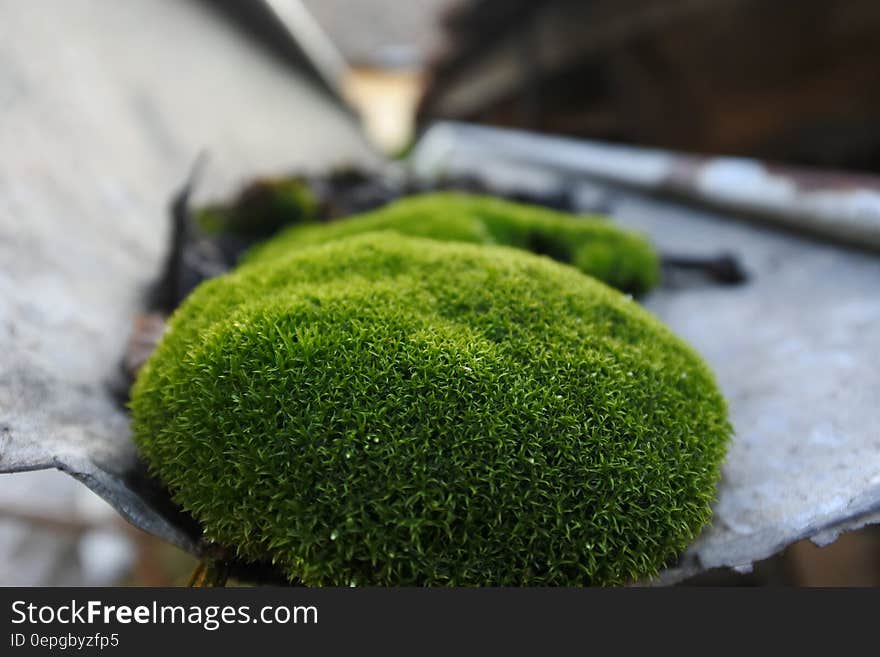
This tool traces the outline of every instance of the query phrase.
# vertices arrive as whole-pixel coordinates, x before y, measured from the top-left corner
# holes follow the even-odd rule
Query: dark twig
[[[186,181],[179,191],[173,196],[170,207],[170,213],[172,220],[172,228],[169,251],[162,274],[153,291],[150,305],[151,309],[168,314],[174,310],[181,300],[180,285],[183,269],[185,247],[189,239],[192,228],[190,209],[190,200],[207,158],[205,153],[201,152],[196,159]]]

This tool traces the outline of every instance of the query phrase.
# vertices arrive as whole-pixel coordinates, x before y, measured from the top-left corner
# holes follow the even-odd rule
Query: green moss
[[[313,220],[317,217],[318,202],[305,180],[297,177],[259,180],[246,187],[233,203],[225,205],[211,205],[196,209],[195,216],[200,229],[207,234],[230,234],[253,238],[268,237],[287,225]]]
[[[601,217],[580,217],[543,208],[489,197],[449,193],[434,193],[405,198],[381,209],[329,224],[294,226],[268,242],[255,248],[245,259],[252,262],[287,255],[293,250],[365,232],[387,230],[406,235],[450,241],[506,245],[545,255],[562,262],[566,262],[616,288],[635,294],[644,293],[656,284],[659,277],[659,261],[650,244],[639,235],[622,229]]]
[[[202,284],[173,316],[168,332],[135,383],[132,402],[134,437],[155,474],[168,484],[178,502],[202,522],[207,536],[250,560],[272,559],[286,575],[309,584],[613,585],[649,576],[690,542],[707,521],[729,429],[723,400],[702,360],[635,302],[572,268],[513,249],[408,238],[391,233],[376,233],[337,241],[256,263]]]

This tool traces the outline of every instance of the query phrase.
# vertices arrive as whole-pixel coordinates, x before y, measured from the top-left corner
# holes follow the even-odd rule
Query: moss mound
[[[725,405],[704,362],[642,308],[619,293],[569,267],[513,249],[441,242],[377,233],[340,240],[254,264],[201,285],[171,319],[169,331],[135,382],[132,405],[135,439],[155,473],[169,485],[178,502],[202,522],[208,537],[255,561],[270,558],[288,575],[310,585],[545,585],[618,584],[649,576],[687,545],[707,521],[728,434]]]
[[[622,229],[601,217],[586,218],[534,206],[511,202],[492,197],[450,193],[434,193],[404,198],[381,209],[329,224],[295,225],[267,243],[255,248],[246,259],[251,262],[288,255],[291,251],[345,237],[380,230],[393,231],[404,235],[450,241],[510,246],[540,254],[571,265],[618,289],[635,294],[644,293],[654,286],[659,278],[659,261],[650,244],[639,235]]]

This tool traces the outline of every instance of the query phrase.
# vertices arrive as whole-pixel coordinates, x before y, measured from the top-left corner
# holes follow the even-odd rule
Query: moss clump
[[[297,177],[258,180],[246,187],[233,203],[226,205],[211,205],[195,210],[195,217],[200,229],[207,234],[229,234],[249,238],[266,238],[286,226],[316,219],[319,205],[318,201],[305,180]]]
[[[133,392],[134,437],[155,473],[168,484],[178,502],[202,522],[207,536],[250,560],[272,559],[284,573],[309,585],[582,585],[612,585],[646,577],[685,547],[707,521],[729,430],[724,403],[706,366],[694,353],[635,302],[571,268],[513,249],[449,243],[378,233],[336,241],[249,266],[201,285],[174,315],[165,338],[142,370]]]
[[[380,209],[330,224],[294,226],[272,240],[255,248],[245,259],[251,261],[285,256],[294,250],[347,236],[380,230],[393,231],[404,235],[442,240],[510,246],[540,254],[571,265],[618,289],[635,294],[644,293],[656,284],[659,277],[659,261],[650,244],[639,235],[622,229],[601,217],[580,217],[535,206],[511,202],[491,197],[450,193],[434,193],[405,198]]]

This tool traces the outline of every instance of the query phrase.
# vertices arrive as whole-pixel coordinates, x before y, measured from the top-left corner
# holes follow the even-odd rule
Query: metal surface
[[[157,277],[169,226],[166,202],[183,181],[198,152],[207,151],[210,160],[200,190],[205,195],[225,194],[253,176],[292,168],[318,170],[349,161],[369,166],[376,161],[350,116],[302,74],[271,55],[203,3],[174,0],[73,0],[63,3],[0,3],[0,152],[0,308],[0,473],[55,467],[74,476],[110,502],[133,524],[192,551],[195,546],[185,524],[161,503],[160,491],[144,476],[129,438],[127,414],[122,406],[121,360],[148,283]],[[18,478],[3,476],[0,485],[13,490]]]
[[[596,183],[597,177],[650,191],[691,190],[687,197],[706,200],[716,193],[738,208],[747,201],[749,206],[781,212],[799,227],[805,221],[812,232],[828,231],[834,237],[858,237],[865,242],[878,239],[878,192],[855,186],[839,198],[833,188],[775,186],[759,166],[746,162],[730,165],[755,175],[715,176],[731,163],[721,160],[693,176],[676,174],[676,155],[610,147],[467,126],[445,126],[428,134],[415,153],[414,168],[424,176],[478,175],[501,187],[550,191],[564,186],[591,208],[598,202],[621,224],[644,230],[661,251],[697,256],[732,250],[744,264],[750,282],[738,287],[718,287],[702,281],[670,281],[644,299],[645,305],[699,351],[710,364],[728,401],[735,434],[723,471],[712,527],[688,550],[676,567],[663,573],[660,582],[673,582],[711,568],[728,567],[743,570],[800,539],[809,538],[822,545],[835,539],[839,532],[880,521],[880,330],[880,256],[844,248],[773,229],[771,220],[764,225],[733,220],[729,214],[704,211]],[[865,213],[852,213],[849,198],[865,199]],[[823,222],[808,215],[800,218],[798,207],[812,207]]]
[[[321,27],[301,0],[260,0],[286,29],[291,38],[306,55],[329,87],[339,92],[340,85],[348,70],[348,66],[343,56]]]

